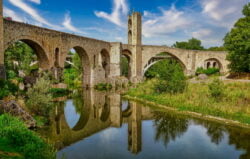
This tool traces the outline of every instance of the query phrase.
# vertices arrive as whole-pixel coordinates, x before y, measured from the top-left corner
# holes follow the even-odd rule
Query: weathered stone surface
[[[34,85],[36,82],[36,77],[30,76],[25,76],[24,79],[24,84],[27,85]]]
[[[67,89],[67,85],[63,83],[57,83],[59,84],[55,84],[51,87],[53,88],[56,88]]]
[[[204,80],[208,79],[208,76],[205,74],[202,74],[198,75],[198,77],[199,80]]]
[[[18,76],[22,78],[24,78],[26,76],[23,70],[19,70],[18,72]]]
[[[32,128],[36,127],[36,122],[32,116],[22,108],[19,105],[19,104],[12,100],[13,101],[6,102],[0,101],[0,110],[5,113],[9,113],[10,115],[18,117],[22,120],[24,121],[27,126],[27,127]]]
[[[25,85],[21,82],[22,83],[18,83],[20,84],[18,85],[20,90],[24,90],[25,89]]]

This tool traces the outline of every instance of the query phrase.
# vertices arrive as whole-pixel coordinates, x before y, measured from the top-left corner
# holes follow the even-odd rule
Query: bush
[[[161,66],[165,69],[160,69],[158,75],[158,82],[156,82],[155,87],[155,92],[160,93],[169,93],[173,94],[178,93],[182,93],[185,89],[187,85],[186,80],[186,78],[183,71],[181,67],[176,61],[172,60],[166,60],[163,64],[165,65]]]
[[[0,118],[0,128],[1,126],[0,133],[0,138],[5,140],[11,148],[21,154],[24,158],[31,159],[54,159],[55,157],[55,153],[53,148],[42,140],[40,137],[26,127],[19,119],[12,117],[9,115],[1,115]]]
[[[18,87],[14,84],[9,81],[4,80],[0,79],[0,87],[1,85],[0,94],[0,100],[9,95],[13,94],[13,95],[18,91]]]
[[[27,94],[28,98],[26,104],[30,111],[35,113],[37,115],[48,116],[52,106],[51,100],[52,102],[52,96],[50,92],[49,91],[51,87],[50,82],[51,81],[47,80],[43,77],[41,78],[39,78],[34,86],[28,90]]]
[[[220,72],[220,69],[218,68],[211,68],[205,69],[201,67],[199,67],[198,69],[197,67],[196,74],[197,75],[202,74],[211,75],[216,74]]]
[[[112,85],[108,83],[100,83],[94,86],[96,87],[93,87],[97,90],[103,91],[104,90],[111,90],[112,89]]]
[[[49,91],[49,93],[51,93],[53,97],[60,97],[68,95],[70,92],[68,89],[60,88],[51,88]]]
[[[218,79],[214,79],[208,86],[209,88],[209,92],[210,96],[217,99],[223,96],[224,88],[223,82],[222,81]]]

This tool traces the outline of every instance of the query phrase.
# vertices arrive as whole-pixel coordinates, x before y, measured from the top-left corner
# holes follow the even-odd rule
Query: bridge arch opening
[[[222,65],[220,61],[218,59],[214,58],[211,58],[204,61],[204,68],[207,69],[212,68],[216,68],[220,70],[221,72],[222,66]]]
[[[83,48],[79,46],[74,46],[76,47],[70,48],[68,53],[65,59],[64,64],[63,79],[65,84],[66,83],[67,84],[69,88],[77,88],[82,87],[86,88],[90,87],[90,81],[91,71],[89,58],[86,52]]]
[[[160,53],[151,58],[150,59],[144,67],[143,72],[143,76],[147,78],[152,78],[158,75],[156,74],[158,73],[150,73],[150,69],[154,69],[154,67],[158,67],[156,66],[160,64],[159,62],[167,62],[169,60],[170,63],[178,63],[182,69],[185,74],[187,71],[185,64],[177,57],[170,53],[166,52],[161,52],[163,53]],[[161,67],[160,65],[159,67]]]
[[[55,51],[55,64],[54,62],[55,67],[59,67],[59,59],[60,61],[59,57],[60,59],[59,54],[59,48],[56,48]]]
[[[28,75],[36,77],[38,77],[38,69],[47,70],[50,68],[50,64],[49,60],[45,51],[39,43],[35,41],[28,39],[19,39],[21,40],[14,41],[7,47],[4,53],[4,61],[7,72],[7,78],[10,78],[19,77],[23,78]]]
[[[101,65],[105,72],[105,78],[109,78],[108,77],[110,73],[110,57],[109,53],[106,49],[102,49],[100,53],[100,61]]]
[[[132,74],[132,69],[131,71],[132,63],[132,53],[128,50],[124,50],[122,51],[121,60],[121,75],[127,77],[129,79],[131,78]]]

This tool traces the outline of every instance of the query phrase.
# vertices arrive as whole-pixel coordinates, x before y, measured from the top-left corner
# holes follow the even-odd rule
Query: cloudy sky
[[[11,17],[15,20],[52,29],[63,31],[89,37],[110,41],[120,41],[126,43],[127,35],[127,16],[132,10],[141,12],[143,16],[143,44],[169,45],[170,46],[177,41],[185,41],[190,38],[194,37],[202,40],[202,42],[205,47],[222,45],[223,38],[233,25],[237,19],[242,16],[241,11],[243,6],[250,1],[250,0],[3,0],[4,6],[4,15]]]

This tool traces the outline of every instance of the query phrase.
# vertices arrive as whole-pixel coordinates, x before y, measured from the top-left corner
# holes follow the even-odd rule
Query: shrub
[[[209,92],[210,96],[217,99],[223,96],[224,88],[223,82],[222,81],[218,79],[214,79],[208,86],[209,88]]]
[[[18,87],[14,84],[9,81],[4,80],[0,79],[0,87],[1,85],[0,94],[0,100],[9,95],[13,94],[13,95],[18,91]]]
[[[28,99],[26,103],[26,104],[30,111],[36,113],[34,114],[45,116],[49,115],[49,113],[51,109],[52,103],[51,104],[52,98],[52,96],[50,92],[49,91],[51,87],[50,86],[50,82],[43,77],[41,78],[39,78],[33,87],[28,90],[27,95]]]
[[[156,82],[155,87],[155,91],[158,93],[169,93],[173,94],[178,93],[182,93],[185,89],[187,85],[186,80],[186,78],[183,71],[181,67],[176,61],[172,60],[165,60],[167,61],[163,64],[165,65],[164,68],[166,69],[160,69],[159,71],[158,82]]]
[[[220,69],[218,68],[211,68],[205,69],[201,67],[199,67],[198,69],[197,67],[196,74],[197,75],[201,74],[212,75],[220,72]]]
[[[14,117],[5,114],[0,116],[0,128],[1,126],[0,133],[0,138],[6,140],[9,146],[19,153],[25,158],[30,159],[54,159],[55,157],[55,153],[53,148],[42,140],[39,136],[27,128],[25,126],[20,120]]]

